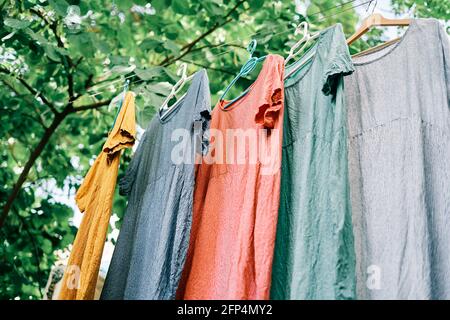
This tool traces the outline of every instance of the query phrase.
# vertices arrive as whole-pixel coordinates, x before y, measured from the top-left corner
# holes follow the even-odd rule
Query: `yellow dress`
[[[108,137],[101,152],[87,174],[76,195],[76,201],[79,208],[84,214],[80,227],[77,233],[67,267],[64,275],[59,299],[68,300],[86,300],[93,299],[103,250],[109,223],[117,177],[120,158],[122,149],[130,147],[134,144],[136,131],[135,124],[135,116],[134,93],[127,92],[113,128]]]

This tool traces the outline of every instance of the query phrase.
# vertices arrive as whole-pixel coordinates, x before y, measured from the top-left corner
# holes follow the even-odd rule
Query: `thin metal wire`
[[[348,4],[358,1],[359,0],[351,0],[344,3],[337,5],[333,7],[328,7],[330,8],[326,9],[313,13],[307,16],[309,17],[317,15],[322,13],[327,12],[340,7],[343,7]]]
[[[274,29],[277,30],[282,27],[287,28],[287,29],[276,33],[270,32],[265,32],[261,30],[247,36],[247,37],[251,39],[258,35],[261,35],[255,40],[261,40],[265,38],[270,35],[269,39],[265,39],[270,41],[273,37],[278,36],[285,33],[291,32],[297,27],[293,25],[290,26],[282,25]],[[375,0],[368,0],[361,3],[339,11],[330,15],[323,17],[316,22],[321,22],[326,20],[332,17],[337,16],[354,9],[373,2]],[[332,7],[327,8],[323,10],[316,12],[306,16],[306,18],[318,15],[322,13],[330,11],[334,9],[340,8],[355,2],[359,0],[351,0]],[[134,74],[129,76],[115,80],[103,85],[91,87],[97,89],[113,86],[114,83],[121,82],[136,76]],[[224,46],[238,45],[242,43],[242,40],[235,41],[221,44],[214,47],[210,48],[210,50],[216,50]],[[213,58],[230,53],[236,51],[233,49],[231,50],[227,50],[216,54],[212,54]],[[199,50],[199,53],[188,53],[187,56],[191,59],[197,56],[205,54]],[[95,92],[87,96],[94,97],[101,94],[107,92],[111,92],[108,90],[104,90],[99,92],[93,91]],[[132,84],[135,85],[148,80],[142,80],[133,81]],[[154,78],[164,73],[164,70],[154,74]]]

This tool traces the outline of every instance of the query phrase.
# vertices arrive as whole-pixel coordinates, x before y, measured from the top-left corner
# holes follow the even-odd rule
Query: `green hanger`
[[[226,88],[224,92],[220,98],[220,101],[223,101],[225,96],[233,85],[242,77],[245,76],[254,70],[257,65],[267,57],[265,56],[259,57],[252,57],[257,45],[257,41],[253,38],[247,47],[247,51],[250,53],[250,57],[248,61],[244,64],[238,74],[231,82]],[[248,88],[237,97],[232,100],[226,105],[222,108],[226,108],[238,100],[249,92],[250,88]]]

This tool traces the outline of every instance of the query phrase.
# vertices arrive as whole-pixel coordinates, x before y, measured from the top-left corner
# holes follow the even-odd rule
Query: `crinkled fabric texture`
[[[128,197],[128,204],[120,232],[101,297],[103,299],[174,299],[185,260],[191,227],[193,195],[195,176],[194,158],[201,155],[201,151],[207,144],[202,141],[202,130],[208,127],[210,116],[210,97],[208,80],[205,70],[200,70],[194,77],[186,95],[178,104],[173,106],[171,113],[161,118],[158,112],[149,125],[127,170],[126,174],[120,182],[120,192]],[[172,150],[176,153],[177,158],[172,158]]]
[[[76,203],[83,214],[83,218],[76,236],[62,283],[59,299],[70,300],[90,300],[94,298],[103,249],[108,228],[121,153],[123,149],[133,146],[136,134],[135,121],[134,93],[127,92],[124,98],[114,125],[101,152],[88,172],[76,195]],[[79,276],[79,283],[73,280]]]
[[[212,114],[211,131],[220,132],[221,136],[212,134],[209,154],[210,158],[200,165],[197,177],[194,196],[194,216],[188,258],[178,294],[181,299],[268,299],[269,295],[272,261],[279,202],[279,194],[281,151],[281,130],[283,119],[283,82],[284,58],[276,55],[267,55],[258,77],[246,95],[226,109],[222,109],[228,102],[219,102]],[[236,145],[234,149],[230,147],[231,141],[225,138],[227,129],[239,129],[254,135],[254,139],[246,139],[250,142],[267,143],[272,139],[273,152],[265,154],[257,163],[250,161],[250,157],[255,155],[247,142],[245,152],[236,153]],[[269,119],[260,121],[258,115],[263,105],[268,105],[278,109],[278,118],[271,114]],[[226,159],[228,150],[234,150],[235,156],[246,156],[240,164],[236,159],[222,164],[219,158]],[[266,128],[265,123],[270,124],[270,129]],[[261,140],[257,139],[257,134],[261,134]]]
[[[436,19],[413,21],[400,42],[381,51],[355,59],[355,72],[345,79],[349,129],[349,166],[355,237],[357,256],[358,296],[363,299],[450,299],[450,112],[449,108],[450,88],[450,51],[448,37]]]
[[[347,160],[347,141],[346,108],[344,103],[343,76],[353,72],[353,67],[341,25],[336,25],[323,31],[315,45],[311,50],[315,51],[314,58],[289,77],[285,83],[285,107],[280,204],[272,276],[271,299],[354,299],[356,283],[355,270],[355,257],[353,241]],[[286,69],[286,75],[303,62],[303,58]]]

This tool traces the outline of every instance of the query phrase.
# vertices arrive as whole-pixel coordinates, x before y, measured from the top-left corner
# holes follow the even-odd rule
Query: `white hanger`
[[[285,66],[286,66],[288,62],[298,54],[301,50],[300,50],[296,52],[295,51],[303,42],[307,41],[308,31],[308,23],[305,21],[297,25],[294,34],[295,35],[302,33],[303,37],[292,46],[290,50],[288,55],[285,60]],[[300,29],[303,28],[303,30]]]
[[[181,77],[179,81],[173,86],[170,93],[165,100],[160,108],[160,111],[166,110],[170,110],[170,106],[168,104],[171,99],[181,90],[186,82],[191,80],[192,79],[194,75],[187,77],[186,73],[187,69],[187,65],[186,63],[182,63],[178,69],[177,71],[177,75]],[[179,101],[186,95],[184,95],[177,101]],[[177,104],[176,102],[173,106]]]
[[[314,33],[316,34],[311,35],[308,30],[309,27],[307,22],[303,21],[296,28],[294,35],[301,33],[303,34],[303,37],[296,43],[291,47],[288,57],[285,60],[285,66],[287,66],[287,63],[293,58],[300,54],[306,47],[310,42],[312,40],[317,39],[321,32]],[[315,52],[313,52],[306,58],[304,62],[300,64],[295,68],[287,75],[283,78],[286,79],[304,65],[308,60],[314,56]],[[303,42],[304,44],[299,50],[295,51]]]

